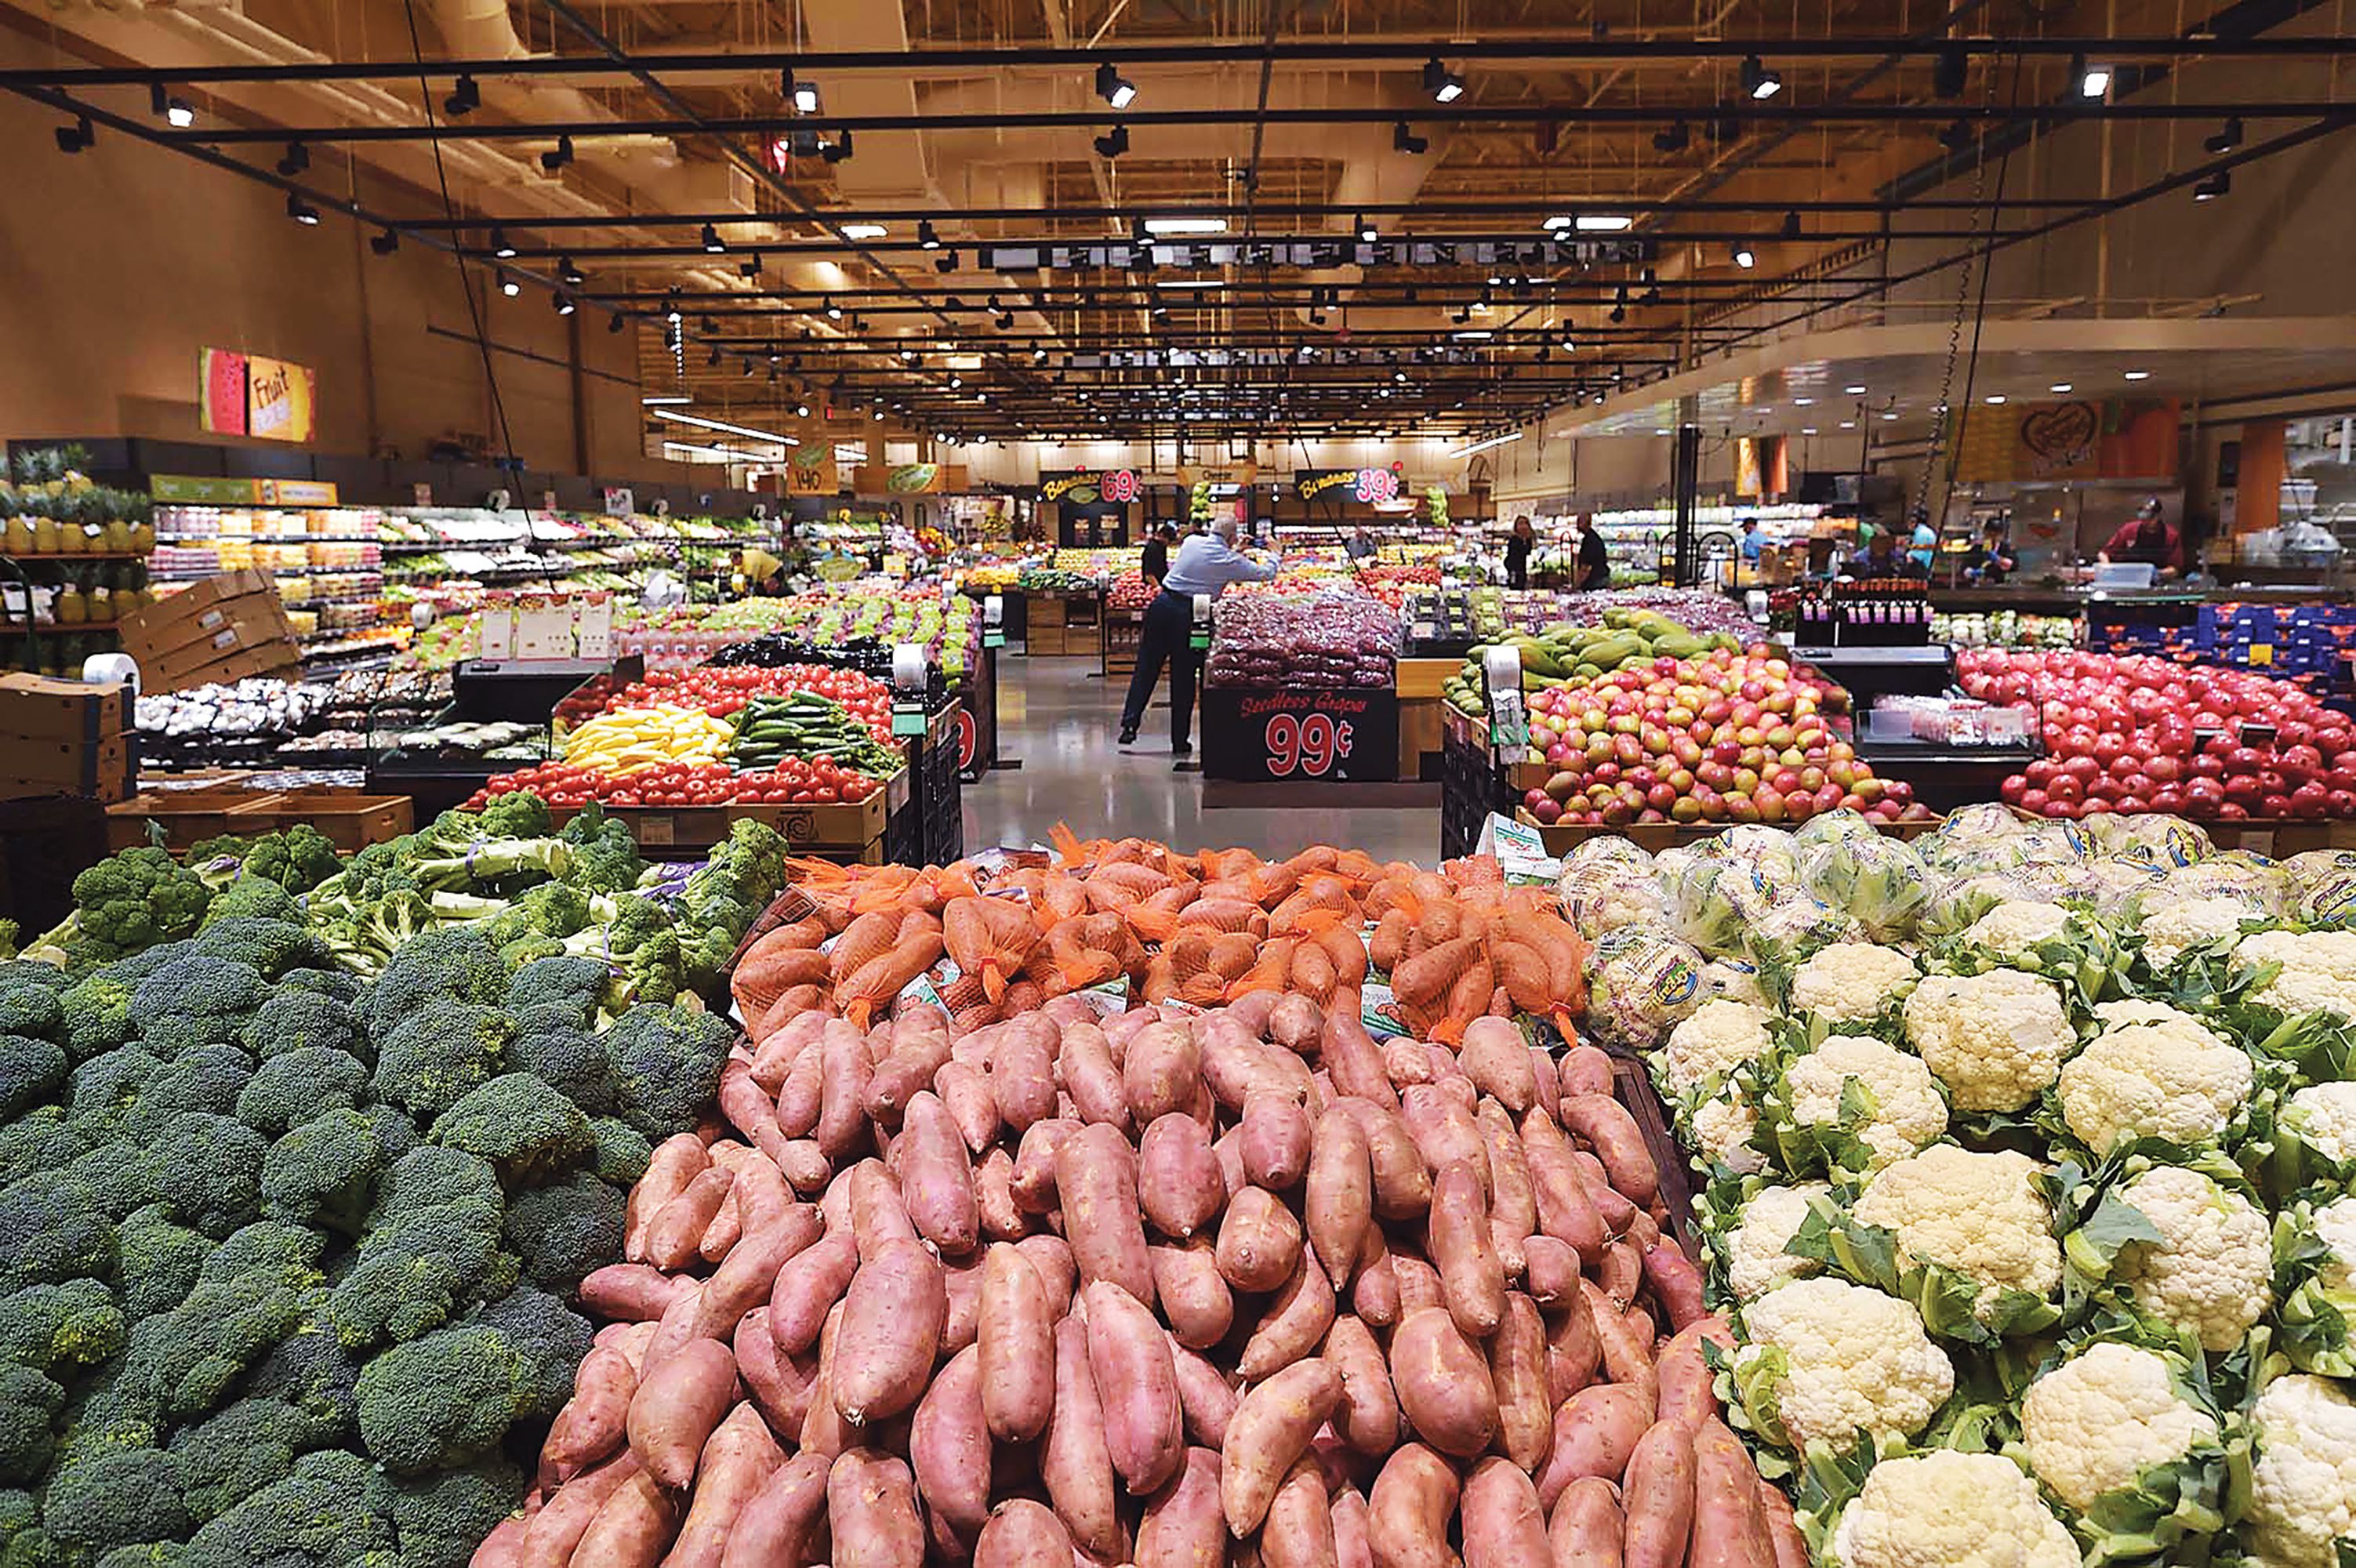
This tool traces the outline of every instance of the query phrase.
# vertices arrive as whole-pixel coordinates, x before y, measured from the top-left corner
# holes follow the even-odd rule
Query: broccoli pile
[[[119,854],[77,881],[78,918],[54,944],[71,966],[0,961],[0,1568],[255,1568],[373,1559],[401,1568],[457,1568],[521,1496],[540,1431],[566,1399],[593,1331],[571,1301],[584,1274],[619,1257],[626,1193],[657,1143],[708,1112],[734,1032],[723,1019],[674,1000],[693,973],[715,973],[780,875],[783,848],[747,832],[691,881],[675,911],[639,896],[637,850],[616,822],[584,813],[554,836],[540,801],[513,795],[334,866],[303,832],[202,845],[185,868],[156,850]]]

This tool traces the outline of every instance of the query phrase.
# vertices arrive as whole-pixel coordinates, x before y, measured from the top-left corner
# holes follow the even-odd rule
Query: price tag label
[[[1193,617],[1190,639],[1191,647],[1196,650],[1207,650],[1211,640],[1213,615],[1211,596],[1197,594],[1193,596]]]
[[[1526,759],[1529,737],[1527,716],[1522,694],[1519,691],[1506,691],[1492,694],[1492,738],[1503,762],[1516,763]]]
[[[983,635],[982,645],[985,649],[999,649],[1005,645],[1005,638],[1002,629],[995,625],[985,628]]]
[[[2274,647],[2270,644],[2254,644],[2250,650],[2250,663],[2254,666],[2270,666],[2274,660]]]
[[[896,737],[912,737],[925,736],[927,727],[926,713],[921,705],[894,703],[892,713],[892,733]]]

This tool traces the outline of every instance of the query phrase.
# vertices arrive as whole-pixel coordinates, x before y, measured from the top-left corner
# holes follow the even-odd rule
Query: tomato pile
[[[2188,670],[2162,658],[2058,651],[2009,653],[1993,650],[1958,654],[1964,689],[1974,697],[2030,711],[2041,723],[2048,755],[2002,783],[2002,799],[2040,816],[2078,817],[2093,811],[2156,811],[2214,820],[2356,818],[2356,724],[2291,683],[2227,668]]]
[[[890,693],[885,683],[861,672],[819,665],[798,664],[771,668],[753,666],[700,667],[682,671],[653,672],[609,695],[599,711],[665,705],[698,706],[712,717],[732,718],[755,696],[809,691],[832,697],[865,724],[880,742],[891,743]]]
[[[733,803],[809,804],[857,803],[872,796],[881,782],[866,773],[840,767],[830,757],[784,759],[772,769],[741,773],[723,764],[661,764],[623,776],[553,761],[493,779],[467,802],[468,809],[479,809],[492,798],[523,789],[537,793],[555,810],[578,808],[593,800],[610,806],[689,806]]]

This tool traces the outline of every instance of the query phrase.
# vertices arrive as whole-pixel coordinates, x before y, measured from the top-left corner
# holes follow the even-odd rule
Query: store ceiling
[[[2244,124],[2240,144],[2170,177],[2188,180],[2347,125],[2322,90],[2352,40],[2268,35],[2314,0],[2253,0],[2201,22],[2156,0],[1965,4],[1955,38],[1888,0],[1841,0],[1783,23],[1710,0],[1672,21],[1632,0],[1547,8],[1521,0],[1237,0],[1210,11],[1178,0],[368,0],[334,5],[173,5],[159,0],[0,0],[95,66],[0,73],[0,84],[112,134],[161,141],[406,243],[444,246],[522,290],[508,309],[572,306],[636,334],[648,392],[692,396],[700,412],[766,428],[804,408],[884,413],[887,428],[964,438],[1478,435],[1758,348],[1766,336],[1741,305],[1856,295],[1830,274],[1891,240],[1927,240],[1960,261],[1990,226],[1969,199],[1925,198],[1986,149],[2094,114]],[[2262,54],[2278,88],[2262,102],[2195,102],[2169,79],[2188,58]],[[2084,214],[2072,202],[2013,199],[1997,234]],[[2080,94],[2078,53],[2116,72],[2106,100]]]

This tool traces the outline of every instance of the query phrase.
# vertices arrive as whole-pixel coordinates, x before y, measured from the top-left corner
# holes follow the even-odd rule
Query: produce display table
[[[1490,813],[1513,809],[1514,796],[1491,741],[1487,722],[1444,705],[1442,715],[1440,831],[1440,857],[1444,860],[1470,854]]]
[[[910,777],[905,768],[886,780],[884,787],[860,802],[798,805],[755,802],[734,802],[704,806],[604,807],[606,815],[627,824],[648,860],[698,860],[727,838],[731,823],[741,819],[761,821],[778,832],[794,854],[851,864],[881,864],[886,859],[884,832],[887,817],[909,802]],[[574,813],[571,810],[553,812],[559,826]]]
[[[1141,609],[1116,609],[1108,607],[1104,614],[1100,673],[1109,685],[1124,683],[1133,676],[1141,643],[1144,612]]]
[[[2002,781],[2043,754],[2034,746],[1960,746],[1910,737],[1876,737],[1859,735],[1852,740],[1858,757],[1885,777],[1902,779],[1913,784],[1916,799],[1933,811],[1944,812],[1966,804],[1996,799]]]
[[[999,739],[996,708],[999,649],[981,647],[969,651],[966,672],[958,691],[959,717],[958,723],[958,768],[963,780],[974,783],[999,763]]]
[[[224,783],[202,788],[143,793],[106,808],[108,849],[112,852],[150,843],[160,832],[163,846],[178,852],[223,834],[253,835],[277,831],[301,822],[316,828],[340,850],[348,853],[412,832],[416,813],[412,797],[322,787],[279,790],[256,790]]]
[[[1687,823],[1673,822],[1611,824],[1541,823],[1525,809],[1516,807],[1514,820],[1540,834],[1547,854],[1559,858],[1586,840],[1597,838],[1623,838],[1653,853],[1716,837],[1739,824],[1730,821]],[[1909,821],[1872,823],[1878,832],[1893,838],[1910,841],[1937,829],[1944,819],[1935,815]]]
[[[1007,598],[1010,604],[1016,598],[1027,599],[1023,639],[1026,654],[1040,656],[1100,656],[1103,644],[1103,594],[1100,590],[1034,589]],[[1012,641],[1017,633],[1010,625],[1006,633]]]

